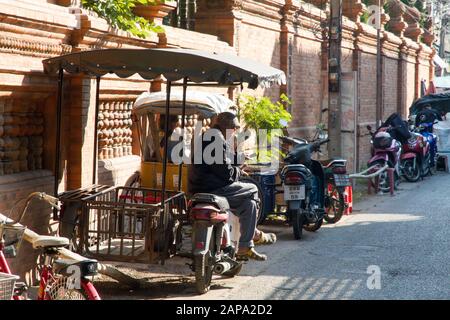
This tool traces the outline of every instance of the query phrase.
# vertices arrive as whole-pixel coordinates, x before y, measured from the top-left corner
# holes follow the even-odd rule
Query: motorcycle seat
[[[196,193],[191,199],[192,205],[194,205],[200,203],[206,204],[211,204],[215,206],[221,210],[219,211],[229,211],[230,207],[227,199],[224,197],[212,194],[206,193]]]
[[[346,160],[341,158],[331,158],[333,159],[320,160],[321,165],[325,167],[329,167],[333,165],[333,164],[340,163],[345,164],[346,162]]]

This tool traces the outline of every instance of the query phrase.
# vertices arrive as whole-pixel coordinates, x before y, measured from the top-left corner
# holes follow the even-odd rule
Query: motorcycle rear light
[[[210,220],[211,218],[211,214],[212,214],[211,210],[205,209],[192,209],[191,212],[191,219],[196,220]]]
[[[296,172],[289,172],[291,173],[287,173],[285,177],[285,184],[288,185],[294,185],[303,184],[304,182],[302,175]]]
[[[195,209],[195,208],[191,210],[191,219],[196,220],[205,220],[210,221],[214,223],[220,222],[229,220],[228,219],[228,213],[224,212],[221,212],[209,209]]]
[[[332,172],[335,174],[346,174],[346,168],[347,167],[343,166],[332,167]]]

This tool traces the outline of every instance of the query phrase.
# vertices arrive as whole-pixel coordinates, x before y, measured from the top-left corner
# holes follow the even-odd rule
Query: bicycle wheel
[[[90,300],[95,298],[96,294],[89,294],[90,289],[88,285],[83,281],[82,281],[77,285],[75,278],[71,277],[58,275],[53,281],[48,290],[46,294],[46,300]]]

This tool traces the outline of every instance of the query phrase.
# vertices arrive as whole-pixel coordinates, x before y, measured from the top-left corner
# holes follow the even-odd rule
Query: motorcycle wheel
[[[293,210],[289,212],[291,219],[293,227],[294,238],[299,241],[302,237],[302,235],[303,225],[305,220],[305,216],[302,208],[297,210]]]
[[[312,224],[308,224],[303,227],[306,231],[311,232],[316,232],[322,226],[323,222],[323,218],[320,218],[318,221]]]
[[[327,191],[326,198],[326,202],[328,205],[326,206],[324,218],[327,223],[333,224],[337,222],[341,219],[344,212],[345,208],[344,194],[339,191],[335,185],[331,185],[331,190]]]
[[[204,294],[208,292],[210,288],[213,273],[213,269],[214,265],[211,262],[210,257],[214,257],[216,253],[214,248],[215,232],[213,231],[211,236],[210,245],[210,249],[207,254],[203,255],[194,256],[195,279],[196,285],[196,289],[199,294]]]
[[[384,193],[390,192],[390,189],[389,176],[387,171],[383,171],[379,176],[378,186],[378,190],[382,191]],[[378,165],[378,168],[381,168],[385,166],[386,162],[381,160],[379,161],[375,161],[375,162],[371,164],[371,166],[376,165]],[[394,186],[396,187],[398,184],[398,177],[396,173],[394,175]],[[377,172],[378,169],[373,170]]]
[[[410,182],[416,182],[420,179],[421,175],[420,174],[420,168],[418,164],[414,169],[414,163],[413,159],[406,159],[403,163],[403,174],[406,180]]]
[[[423,160],[423,170],[422,177],[425,177],[431,174],[431,157],[430,153],[428,153]]]

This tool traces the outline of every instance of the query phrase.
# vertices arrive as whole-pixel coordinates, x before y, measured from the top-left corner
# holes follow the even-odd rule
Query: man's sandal
[[[275,234],[273,233],[265,233],[261,231],[261,235],[259,239],[255,241],[254,242],[255,245],[268,245],[273,244],[275,243],[277,239]]]
[[[247,261],[250,259],[258,261],[265,261],[267,260],[267,256],[263,254],[258,253],[254,248],[249,248],[247,252],[242,254],[243,253],[240,253],[236,254],[236,260],[241,261]]]

